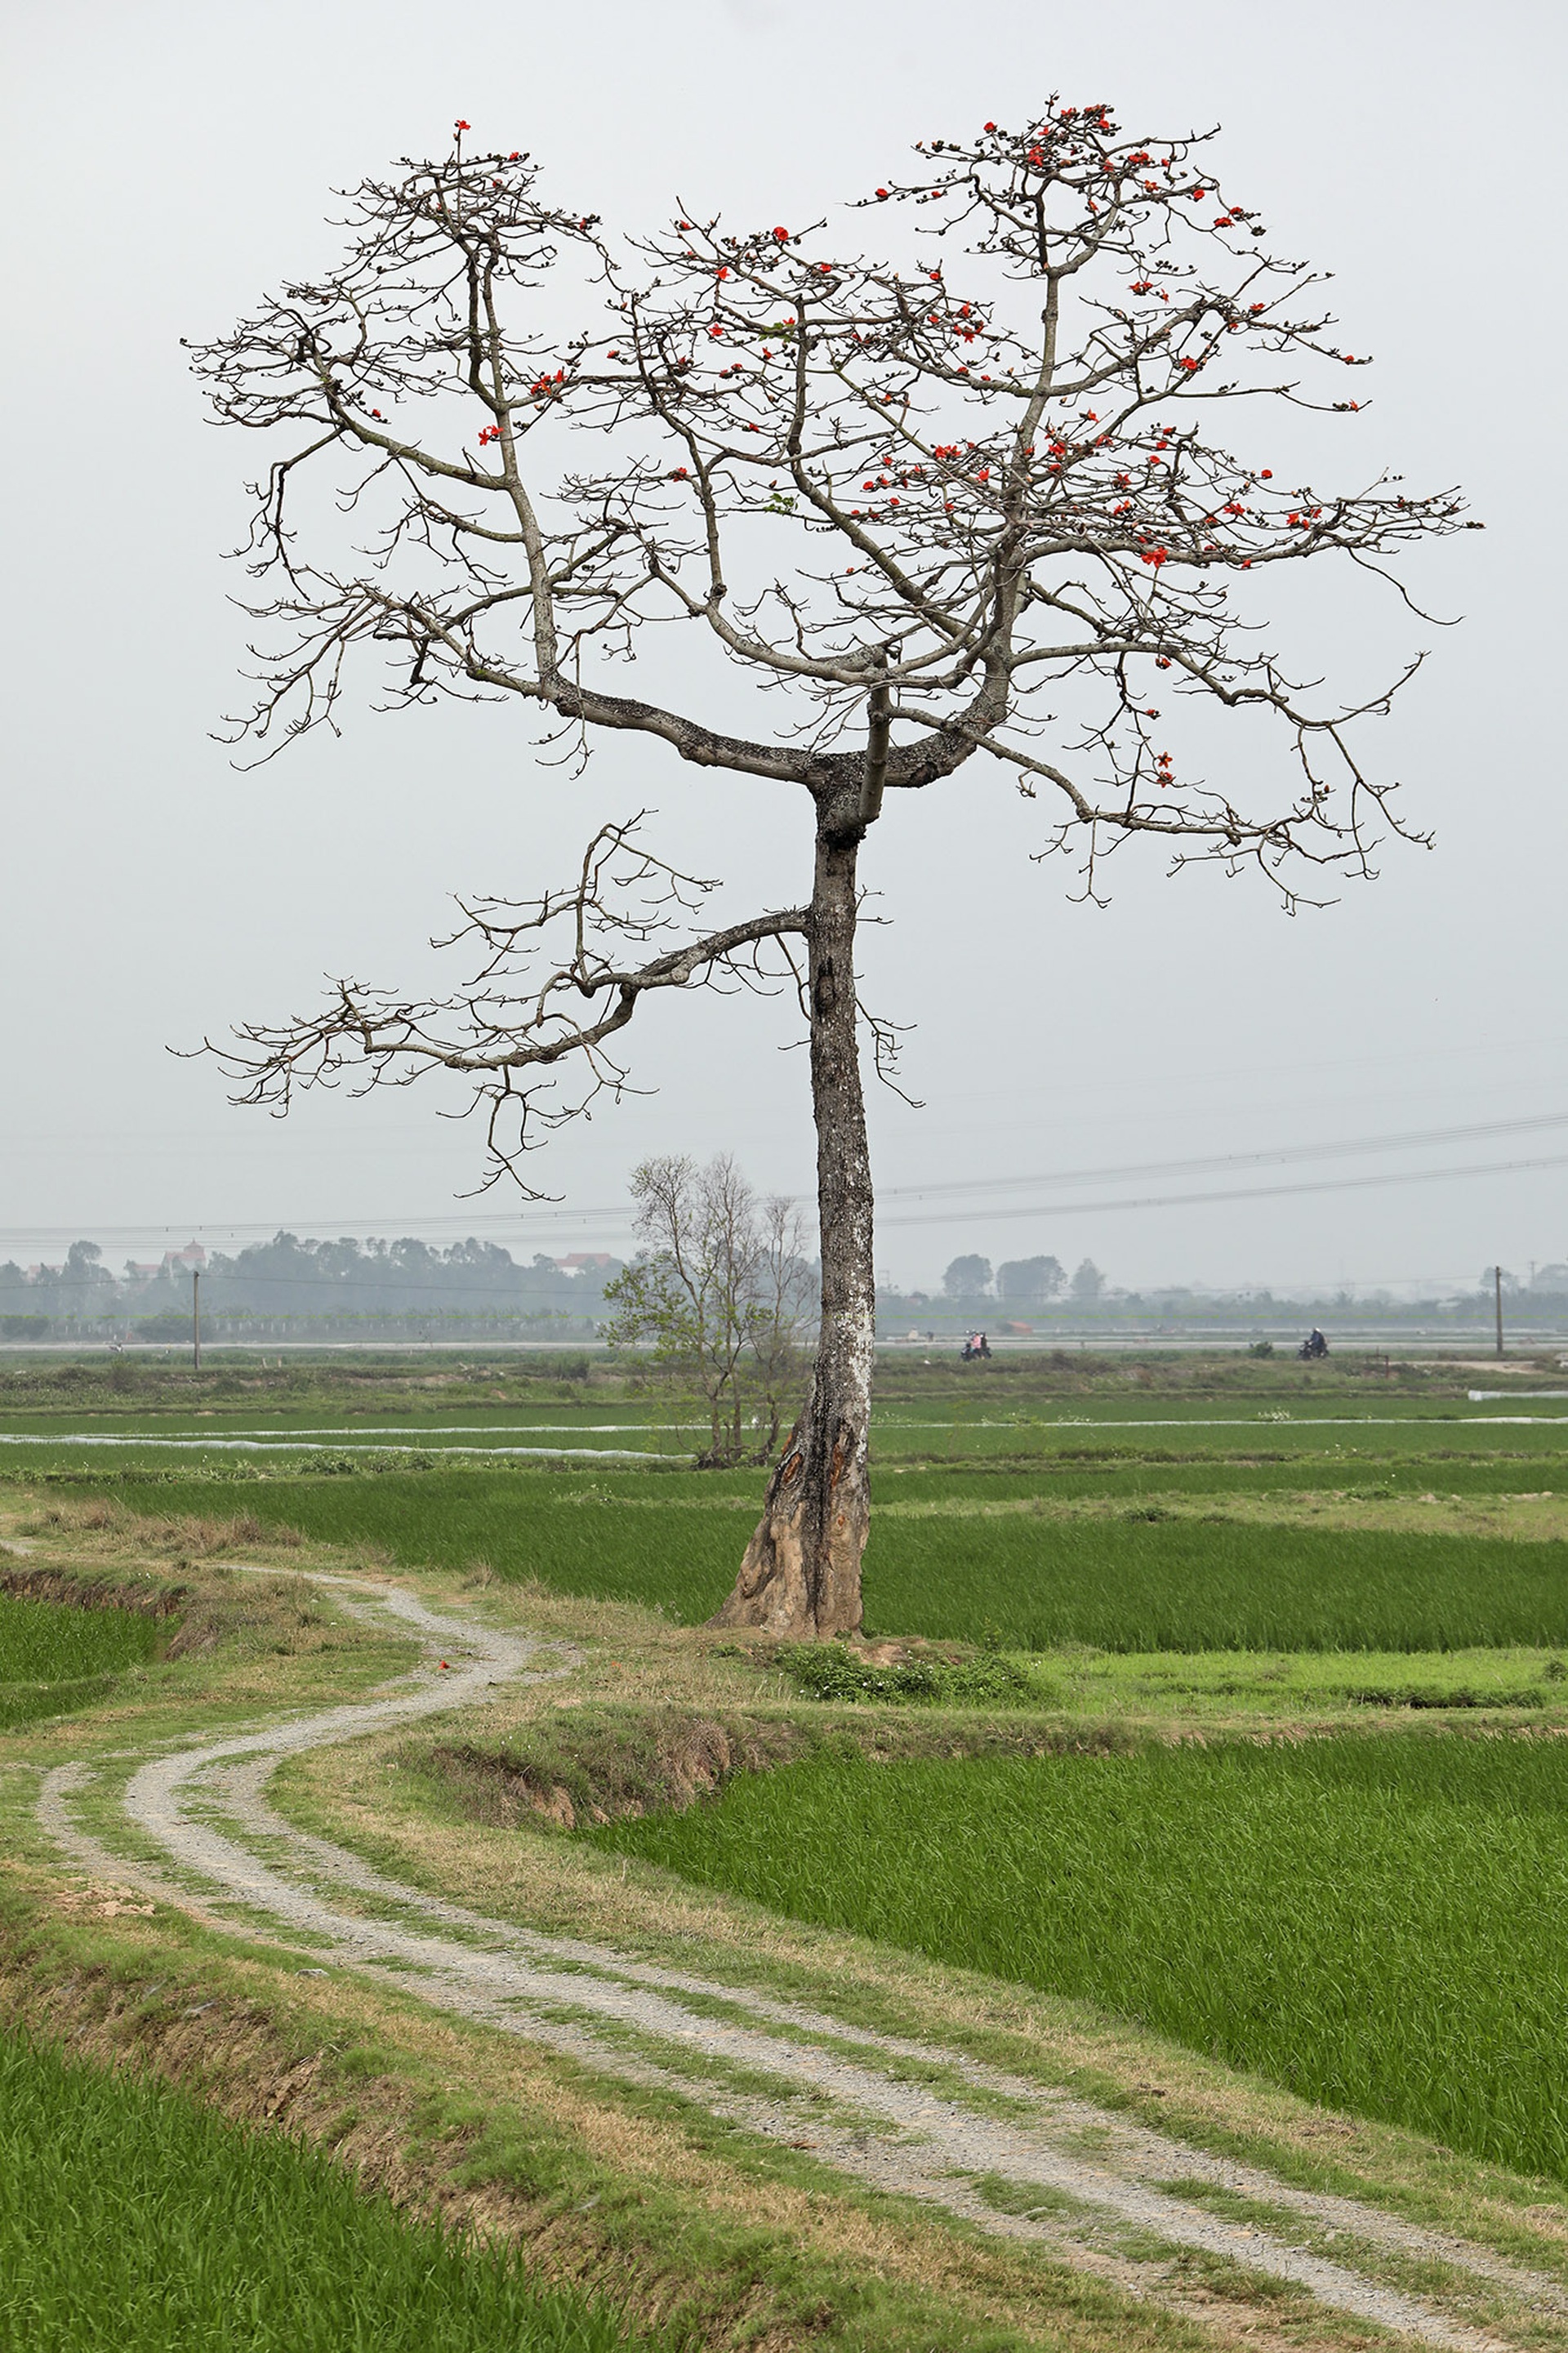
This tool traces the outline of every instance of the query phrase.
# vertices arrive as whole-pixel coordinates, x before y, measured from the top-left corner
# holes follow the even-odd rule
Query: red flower
[[[1182,357],[1180,364],[1183,368],[1189,371],[1194,371],[1198,368],[1200,364],[1196,359],[1190,357]]]
[[[455,132],[461,132],[468,130],[472,127],[467,121],[459,120],[455,123]]]
[[[887,201],[890,193],[886,187],[879,187],[875,192],[877,199],[880,201]]]
[[[1272,479],[1272,470],[1267,469],[1262,469],[1258,479],[1267,480]]]
[[[984,126],[984,132],[991,133],[995,132],[997,125],[993,121],[987,121]]]
[[[825,275],[832,273],[832,265],[826,263],[818,264],[818,272]]]
[[[790,234],[786,227],[780,226],[774,227],[773,234],[774,240],[782,244],[788,242]]]
[[[716,271],[716,278],[721,280],[727,279],[730,274],[728,268],[721,265]]]

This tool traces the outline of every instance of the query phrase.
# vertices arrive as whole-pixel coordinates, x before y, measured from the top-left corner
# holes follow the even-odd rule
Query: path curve
[[[1154,2281],[1155,2264],[1118,2246],[1129,2230],[1299,2285],[1325,2305],[1432,2346],[1483,2353],[1520,2341],[1406,2295],[1341,2260],[1210,2212],[1163,2185],[1194,2182],[1274,2206],[1313,2232],[1447,2267],[1476,2288],[1500,2292],[1535,2327],[1568,2320],[1568,2287],[1458,2238],[1421,2229],[1357,2200],[1307,2191],[931,2042],[880,2034],[721,1979],[646,1963],[595,1942],[538,1934],[400,1883],[338,1845],[297,1830],[266,1802],[265,1783],[283,1759],[490,1698],[510,1685],[569,1674],[580,1655],[572,1649],[437,1612],[396,1585],[306,1571],[351,1616],[421,1639],[431,1661],[378,1696],[292,1715],[149,1759],[123,1788],[123,1815],[183,1876],[130,1862],[80,1826],[72,1802],[94,1778],[85,1763],[65,1764],[44,1777],[38,1820],[79,1866],[205,1916],[234,1905],[271,1930],[309,1939],[311,1960],[393,1985],[441,2009],[544,2045],[620,2080],[664,2087],[747,2130],[802,2147],[856,2179],[940,2207],[994,2234],[1031,2241],[1123,2288],[1180,2309],[1182,2291]],[[986,2177],[1040,2190],[1043,2213],[1001,2213],[976,2187]],[[899,2076],[907,2063],[942,2066],[955,2089],[946,2094]],[[997,2094],[1019,2106],[1005,2120],[986,2108]],[[746,2071],[747,2087],[725,2085],[725,2070]],[[1092,2158],[1081,2153],[1086,2132],[1100,2143]],[[755,2089],[759,2071],[777,2091]]]

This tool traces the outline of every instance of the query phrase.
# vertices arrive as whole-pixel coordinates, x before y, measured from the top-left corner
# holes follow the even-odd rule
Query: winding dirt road
[[[299,1831],[268,1805],[265,1785],[282,1759],[485,1700],[518,1681],[565,1675],[575,1662],[571,1651],[436,1612],[395,1585],[315,1575],[345,1613],[424,1641],[430,1662],[381,1694],[148,1758],[123,1787],[124,1819],[167,1857],[167,1870],[130,1862],[80,1825],[76,1804],[94,1778],[82,1762],[52,1770],[40,1790],[38,1819],[76,1866],[189,1910],[260,1929],[324,1968],[351,1970],[474,2021],[533,2041],[619,2080],[663,2087],[748,2131],[801,2147],[853,2179],[924,2200],[992,2233],[1033,2241],[1123,2289],[1179,2307],[1167,2278],[1171,2251],[1194,2249],[1305,2290],[1323,2305],[1429,2345],[1477,2353],[1532,2339],[1568,2343],[1568,2288],[1478,2245],[1410,2225],[1357,2200],[1310,2192],[976,2062],[957,2049],[877,2033],[722,1980],[646,1964],[598,1944],[539,1935],[395,1883],[342,1847]],[[1451,2286],[1420,2300],[1375,2277],[1381,2254],[1443,2267]],[[1273,2208],[1280,2234],[1211,2212],[1170,2184],[1229,2192]],[[1007,2203],[1037,2210],[1002,2212],[980,2184],[1013,2185]],[[943,2069],[947,2091],[911,2079],[911,2065]]]

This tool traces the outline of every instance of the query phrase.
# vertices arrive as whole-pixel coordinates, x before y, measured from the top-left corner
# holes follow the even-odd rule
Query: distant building
[[[167,1250],[159,1261],[125,1261],[125,1271],[128,1279],[139,1282],[149,1282],[163,1276],[175,1277],[193,1271],[205,1271],[208,1256],[204,1247],[193,1240],[181,1250]]]
[[[585,1270],[598,1271],[614,1266],[617,1262],[613,1254],[602,1251],[595,1252],[579,1251],[556,1259],[553,1262],[562,1271],[571,1272]]]

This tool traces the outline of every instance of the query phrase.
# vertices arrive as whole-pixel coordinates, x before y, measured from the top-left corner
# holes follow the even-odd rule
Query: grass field
[[[1568,1760],[1560,1743],[1407,1736],[1144,1751],[1132,1756],[874,1764],[829,1758],[735,1782],[719,1802],[595,1831],[595,1841],[795,1915],[921,1950],[936,1958],[1098,2002],[1313,2099],[1403,2124],[1523,2171],[1568,2180]]]
[[[10,1727],[84,1704],[106,1691],[117,1674],[153,1655],[161,1630],[153,1619],[116,1609],[75,1609],[0,1593],[0,1727]]]
[[[0,2343],[40,2353],[167,2353],[175,2347],[208,2353],[613,2353],[629,2341],[612,2316],[578,2296],[540,2294],[513,2262],[468,2248],[358,2189],[342,2170],[282,2137],[238,2130],[184,2094],[132,2077],[68,2063],[54,2050],[6,2037],[0,2053]]]
[[[159,1629],[153,1619],[121,1609],[69,1608],[15,1596],[0,1595],[0,1684],[59,1682],[114,1672],[150,1657],[157,1645]]]
[[[649,1969],[712,1974],[717,2017],[747,1990],[999,2063],[1296,2182],[1323,2180],[1568,2274],[1568,1412],[1558,1403],[1478,1408],[1459,1369],[1384,1376],[1241,1363],[1001,1366],[995,1383],[896,1366],[878,1394],[866,1615],[887,1650],[689,1636],[728,1591],[760,1502],[763,1472],[700,1473],[668,1401],[474,1369],[439,1386],[416,1360],[398,1377],[170,1383],[134,1399],[1,1388],[0,1493],[15,1577],[81,1577],[88,1591],[179,1581],[191,1640],[167,1659],[148,1619],[0,1599],[0,1802],[15,1832],[16,1968],[38,1974],[50,2032],[96,2015],[107,2047],[211,2089],[239,2081],[231,2021],[268,2013],[270,1959],[254,1921],[199,1931],[54,1851],[34,1813],[41,1771],[80,1757],[70,1817],[133,1864],[146,1822],[122,1801],[132,1761],[268,1713],[331,1706],[407,1664],[405,1647],[299,1595],[289,1574],[395,1562],[438,1608],[573,1646],[569,1672],[491,1694],[485,1708],[289,1758],[270,1789],[279,1810],[426,1892]],[[932,2304],[959,2262],[976,2344],[1131,2344],[1129,2310],[1059,2305],[1054,2256],[843,2203],[817,2088],[762,2143],[704,2105],[726,2060],[643,2018],[624,2047],[671,2072],[665,2088],[531,2049],[528,2033],[435,2031],[420,1969],[392,1985],[312,1953],[279,1956],[270,2072],[321,2063],[319,2094],[280,2114],[442,2200],[454,2189],[550,2248],[557,2276],[637,2281],[645,2314],[707,2315],[705,2342],[842,2342],[885,2353],[972,2342]],[[282,2131],[237,2131],[193,2098],[0,2039],[0,2347],[289,2348],[605,2348],[621,2342],[614,2313],[534,2297],[520,2271],[416,2224]],[[1189,2325],[1193,2275],[1148,2273],[1150,2327]],[[60,1729],[8,1729],[98,1692],[110,1704]],[[1120,2141],[1063,2124],[1062,2149],[1112,2166]],[[1417,2258],[1391,2253],[1384,2277],[1411,2286]],[[1533,2306],[1508,2343],[1546,2342]],[[1297,2341],[1332,2353],[1338,2320]]]
[[[1438,1651],[1485,1644],[1568,1644],[1568,1543],[1295,1526],[1200,1517],[1145,1518],[1134,1505],[1122,1514],[1073,1517],[889,1513],[875,1520],[866,1567],[867,1624],[878,1632],[982,1641],[1037,1651],[1068,1641],[1121,1651],[1378,1649]],[[731,1586],[749,1529],[745,1482],[704,1486],[693,1474],[633,1474],[583,1482],[574,1476],[440,1470],[435,1472],[258,1482],[242,1489],[246,1511],[331,1542],[384,1548],[399,1560],[462,1568],[481,1558],[502,1578],[534,1577],[558,1590],[642,1602],[683,1623],[700,1622],[717,1608]],[[213,1511],[216,1491],[195,1483],[121,1491],[126,1501],[161,1511]],[[953,1473],[946,1496],[959,1504],[982,1482]]]

